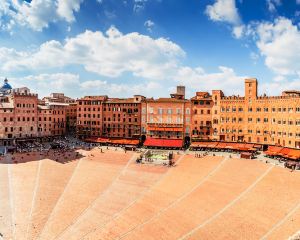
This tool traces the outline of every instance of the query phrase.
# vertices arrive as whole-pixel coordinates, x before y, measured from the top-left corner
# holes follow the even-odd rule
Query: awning
[[[86,138],[85,140],[86,142],[99,143],[105,143],[109,141],[109,139],[107,138],[91,137],[90,138]]]
[[[155,147],[164,147],[181,148],[183,145],[183,140],[179,139],[163,139],[147,138],[145,142],[144,141],[144,146]]]
[[[162,131],[177,132],[182,132],[183,130],[183,128],[173,127],[148,127],[147,129],[150,131]]]
[[[247,143],[246,142],[245,147],[251,148],[254,148],[254,144],[252,144]]]
[[[237,149],[237,145],[234,143],[226,143],[226,147],[224,148],[229,149]]]
[[[211,142],[213,143],[211,143],[206,147],[210,148],[214,148],[219,144],[217,143]]]
[[[224,142],[219,142],[217,146],[216,147],[216,148],[223,149],[226,147],[226,143]]]
[[[287,157],[292,159],[296,160],[300,158],[300,150],[296,149],[290,149],[290,152],[289,152]]]
[[[209,142],[192,142],[191,147],[196,147],[205,148],[209,146],[209,145],[213,143]]]
[[[283,148],[284,147],[273,146],[269,146],[267,151],[264,152],[265,154],[270,155],[277,155]]]
[[[139,144],[139,140],[133,139],[110,139],[110,143],[114,144],[125,145],[137,145]]]
[[[279,153],[278,151],[278,155],[283,156],[288,155],[291,150],[292,149],[287,148],[283,148],[282,151],[281,149]]]

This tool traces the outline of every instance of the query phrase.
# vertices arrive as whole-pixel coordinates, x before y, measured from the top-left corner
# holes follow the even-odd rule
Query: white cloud
[[[146,21],[145,21],[144,25],[150,33],[151,31],[152,33],[152,28],[154,27],[155,23],[153,21],[149,20],[148,20]]]
[[[276,11],[276,7],[280,6],[282,4],[281,1],[282,0],[268,0],[266,1],[268,9],[270,12],[274,12]]]
[[[206,8],[206,13],[209,17],[211,20],[225,22],[236,25],[240,24],[240,18],[235,4],[235,0],[216,0],[216,2],[212,5],[208,5]]]
[[[267,22],[265,23],[260,23],[257,28],[256,31],[258,39],[256,43],[261,55],[265,57],[265,62],[266,66],[273,70],[276,74],[285,75],[300,75],[300,32],[297,26],[293,25],[290,19],[282,18],[277,18],[274,23]]]
[[[199,68],[181,67],[178,71],[176,78],[180,84],[184,84],[189,88],[195,91],[200,91],[198,90],[204,91],[219,90],[217,89],[228,91],[228,94],[243,94],[244,82],[245,76],[238,76],[233,69],[228,67],[220,66],[218,72],[214,73],[206,73],[203,68]]]
[[[286,77],[285,77],[281,75],[278,75],[274,77],[273,80],[275,82],[282,82],[287,80]]]
[[[256,64],[258,59],[259,59],[259,55],[257,53],[253,52],[250,53],[250,58],[252,59],[254,64]]]
[[[148,0],[133,0],[134,5],[133,6],[133,11],[138,13],[139,12],[143,10],[144,10],[146,4]]]
[[[245,27],[244,25],[240,25],[238,26],[234,26],[232,31],[235,38],[239,39],[240,38],[243,36]]]
[[[58,0],[57,5],[57,12],[60,17],[64,19],[68,22],[72,22],[75,21],[74,12],[78,12],[80,8],[80,4],[84,1],[82,0]]]
[[[224,22],[230,24],[232,28],[232,33],[234,37],[238,39],[242,37],[244,33],[245,29],[245,25],[242,22],[237,9],[235,0],[216,0],[214,4],[212,5],[208,5],[206,8],[205,12],[210,19],[211,20],[217,22]]]
[[[120,97],[128,97],[132,96],[136,94],[147,96],[152,96],[154,92],[155,95],[159,94],[162,94],[162,90],[164,89],[161,84],[160,84],[156,82],[149,81],[151,82],[145,82],[132,85],[133,84],[124,84],[108,83],[107,81],[97,80],[88,80],[90,81],[85,81],[81,83],[80,82],[80,86],[81,92],[82,92],[86,94],[105,94],[109,96]]]
[[[273,81],[269,82],[265,82],[261,84],[260,85],[260,91],[261,93],[265,93],[268,95],[272,96],[277,95],[281,95],[282,91],[289,90],[299,90],[300,88],[300,80],[299,78],[291,80],[290,81],[281,76],[282,77],[278,77],[278,79],[274,79]]]
[[[135,84],[125,79],[123,83],[116,83],[115,80],[97,80],[81,81],[78,75],[68,74],[64,75],[42,74],[35,76],[30,76],[17,80],[20,82],[26,82],[44,95],[50,93],[47,91],[64,91],[70,95],[81,96],[85,94],[106,94],[114,96],[129,96],[133,94],[143,94],[147,96],[160,96],[166,95],[165,88],[176,83],[185,84],[188,92],[192,94],[197,90],[211,90],[212,88],[225,89],[238,89],[236,94],[243,89],[243,81],[244,77],[238,76],[233,69],[225,67],[219,67],[219,71],[215,73],[206,73],[202,68],[194,68],[183,66],[181,60],[185,56],[185,52],[176,44],[163,38],[154,39],[150,37],[135,32],[126,34],[121,33],[117,28],[111,27],[104,33],[97,31],[95,32],[87,31],[72,38],[68,38],[63,42],[53,40],[43,43],[38,49],[31,51],[17,51],[13,49],[4,48],[0,48],[0,60],[3,64],[0,67],[0,71],[7,73],[16,72],[19,70],[28,70],[37,72],[54,71],[61,71],[65,66],[80,65],[84,67],[87,71],[111,78],[119,77],[129,72],[134,76]],[[65,83],[63,79],[67,79]]]
[[[296,4],[300,4],[300,0],[296,0]]]
[[[30,75],[19,78],[8,78],[10,83],[14,88],[23,87],[25,86],[30,88],[32,93],[38,93],[40,98],[47,96],[54,92],[62,92],[71,97],[76,98],[81,97],[85,95],[107,95],[111,97],[130,97],[136,94],[140,94],[146,96],[151,96],[154,94],[157,96],[164,93],[165,91],[161,84],[156,82],[148,81],[143,82],[135,84],[117,83],[112,83],[102,80],[82,80],[78,74],[66,73],[54,73],[50,74],[44,74]],[[1,75],[0,79],[4,79],[6,77]]]
[[[28,27],[36,31],[40,31],[44,28],[48,27],[49,23],[56,22],[62,20],[69,22],[69,23],[75,21],[74,12],[78,12],[80,8],[80,4],[84,1],[82,0],[33,0],[29,3],[25,1],[20,2],[17,0],[10,0],[4,3],[0,3],[0,15],[5,16],[8,20],[6,21],[4,30],[11,30],[12,26],[17,24]]]
[[[126,72],[130,72],[135,76],[152,79],[162,79],[169,75],[172,75],[177,66],[180,59],[185,56],[185,52],[176,44],[163,38],[154,39],[150,37],[135,32],[124,35],[114,27],[110,27],[105,34],[98,31],[95,32],[87,31],[72,38],[66,39],[64,44],[54,40],[43,43],[36,51],[30,52],[19,52],[12,49],[0,48],[0,62],[5,63],[0,66],[1,70],[6,72],[25,69],[37,70],[53,68],[61,68],[68,65],[82,65],[87,71],[110,77],[118,77]]]
[[[30,88],[32,92],[39,94],[39,97],[47,96],[53,92],[64,92],[68,95],[73,95],[78,93],[78,88],[80,81],[80,76],[75,74],[69,73],[56,73],[52,74],[45,74],[31,75],[19,78],[9,78],[10,83],[14,87],[22,87],[26,86]]]

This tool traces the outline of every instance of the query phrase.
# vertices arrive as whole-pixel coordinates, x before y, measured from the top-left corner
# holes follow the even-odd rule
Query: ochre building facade
[[[152,138],[173,139],[179,139],[184,140],[185,138],[190,136],[191,112],[191,102],[185,98],[185,89],[182,85],[177,87],[177,92],[173,94],[172,93],[170,98],[146,99],[142,102],[142,135],[145,140],[148,137]]]
[[[216,139],[235,142],[235,141],[257,143],[269,145],[279,145],[296,148],[300,147],[300,91],[284,91],[281,96],[258,96],[258,83],[256,79],[245,79],[245,96],[243,97],[235,96],[225,97],[222,92],[216,103],[219,108],[219,116],[214,116],[218,122],[214,127],[214,132]]]

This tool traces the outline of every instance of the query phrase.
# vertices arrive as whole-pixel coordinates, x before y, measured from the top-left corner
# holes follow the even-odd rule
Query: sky
[[[196,91],[222,90],[227,95],[244,95],[244,79],[250,77],[258,78],[259,84],[259,94],[278,95],[284,90],[300,90],[300,0],[0,0],[0,81],[7,77],[13,87],[27,86],[40,97],[47,96],[52,92],[63,92],[68,96],[77,98],[88,95],[107,95],[113,97],[130,97],[135,94],[151,97],[167,97],[170,92],[174,92],[177,85],[186,85],[186,97],[192,97]]]

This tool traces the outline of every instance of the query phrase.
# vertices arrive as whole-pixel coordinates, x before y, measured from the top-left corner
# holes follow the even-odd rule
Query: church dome
[[[9,84],[7,79],[5,79],[4,82],[5,83],[1,86],[0,91],[0,92],[4,92],[8,91],[12,89],[11,85]]]

